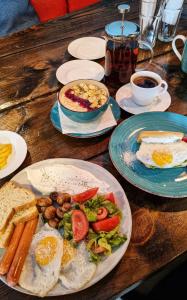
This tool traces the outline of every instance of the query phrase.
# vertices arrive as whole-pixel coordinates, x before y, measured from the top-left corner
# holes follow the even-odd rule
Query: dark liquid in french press
[[[129,82],[131,76],[135,71],[137,61],[138,49],[138,42],[134,39],[127,39],[123,42],[118,42],[110,40],[107,43],[106,47],[106,51],[105,74],[105,78],[106,84],[109,84],[110,86],[117,87],[121,86]]]

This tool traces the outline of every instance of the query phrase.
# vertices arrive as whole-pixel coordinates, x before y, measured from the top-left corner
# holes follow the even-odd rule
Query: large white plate
[[[99,64],[95,62],[87,60],[73,60],[67,62],[63,64],[57,69],[56,76],[59,82],[60,82],[65,85],[66,84],[72,81],[80,79],[90,79],[100,81],[103,79],[105,72],[104,73],[104,68]]]
[[[114,192],[117,197],[118,201],[118,205],[121,209],[123,213],[123,218],[121,230],[123,233],[127,235],[127,241],[120,247],[110,256],[104,261],[97,266],[97,269],[95,274],[91,281],[80,290],[82,290],[94,284],[100,280],[112,270],[117,264],[121,259],[126,251],[131,237],[132,221],[131,213],[129,205],[127,198],[123,189],[116,179],[107,171],[103,168],[95,164],[81,160],[62,158],[57,159],[51,159],[42,161],[34,164],[26,168],[13,177],[12,181],[13,180],[20,184],[28,186],[30,185],[27,176],[27,170],[31,168],[51,166],[55,164],[59,164],[72,165],[74,166],[90,172],[98,179],[105,182],[109,185],[109,190]],[[76,291],[69,290],[65,289],[58,283],[48,295],[53,296],[68,294],[76,292]],[[32,294],[17,286],[13,288],[25,294]],[[6,285],[6,279],[3,277],[0,278]]]
[[[86,59],[93,60],[101,58],[105,56],[106,45],[106,41],[104,39],[96,37],[85,37],[74,40],[70,43],[68,47],[68,52],[74,57],[80,59]]]
[[[7,176],[13,172],[21,165],[25,158],[27,153],[27,146],[25,140],[18,134],[14,132],[8,131],[0,130],[0,143],[11,143],[13,147],[13,151],[9,159],[7,166],[1,170],[0,171],[0,179],[1,179]]]

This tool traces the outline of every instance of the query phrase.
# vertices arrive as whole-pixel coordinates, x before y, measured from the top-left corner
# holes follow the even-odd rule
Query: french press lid
[[[125,13],[130,11],[130,6],[127,4],[121,4],[118,6],[118,10],[122,15],[122,20],[120,21],[116,21],[106,25],[105,27],[105,31],[107,34],[109,36],[113,38],[129,37],[138,36],[140,31],[140,29],[139,25],[133,22],[128,21],[124,21],[125,15]]]

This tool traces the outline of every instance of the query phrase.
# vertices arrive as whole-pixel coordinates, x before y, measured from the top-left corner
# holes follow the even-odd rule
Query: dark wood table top
[[[133,186],[120,176],[112,164],[108,152],[108,143],[111,132],[100,137],[89,139],[76,139],[63,135],[53,128],[49,117],[51,108],[56,100],[56,92],[62,87],[57,81],[55,74],[57,67],[65,61],[71,59],[67,52],[68,43],[76,38],[84,36],[101,36],[104,32],[104,25],[119,18],[115,5],[123,1],[108,0],[83,10],[47,23],[32,28],[5,38],[0,39],[0,130],[12,130],[22,135],[28,144],[28,154],[23,164],[15,173],[0,181],[1,185],[26,166],[43,159],[65,157],[87,160],[102,166],[112,173],[119,181],[125,190],[133,213],[143,207],[147,210],[154,223],[154,233],[143,246],[130,243],[128,249],[123,258],[112,272],[95,285],[79,293],[61,297],[65,299],[105,299],[114,298],[124,290],[133,284],[147,277],[187,251],[187,199],[172,199],[155,196],[142,191]],[[161,74],[163,78],[167,80],[172,101],[169,111],[187,115],[187,76],[181,72],[179,62],[171,49],[171,43],[162,43],[157,41],[154,51],[155,55],[151,68]],[[36,297],[21,294],[0,283],[0,299],[7,300],[32,300]],[[137,21],[138,14],[137,9],[137,1],[132,1],[131,10],[127,19]],[[181,20],[178,30],[181,34],[186,34],[186,20]],[[142,52],[138,62],[143,65],[148,58],[147,52]],[[123,112],[122,119],[129,118],[130,114]],[[115,95],[115,91],[111,89],[111,94]],[[136,231],[136,223],[132,229]],[[103,59],[99,62],[103,64]]]

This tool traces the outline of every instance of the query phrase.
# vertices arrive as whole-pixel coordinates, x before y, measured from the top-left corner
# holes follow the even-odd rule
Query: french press
[[[130,11],[130,6],[127,4],[122,4],[118,6],[118,10],[122,15],[122,20],[113,22],[105,26],[106,49],[105,62],[105,79],[106,83],[113,87],[119,87],[126,83],[130,81],[131,76],[135,71],[137,60],[139,44],[144,44],[151,52],[153,57],[153,51],[150,45],[144,42],[138,40],[140,29],[139,25],[133,22],[125,21],[125,13]]]

